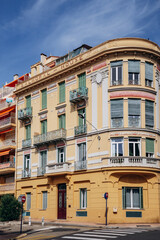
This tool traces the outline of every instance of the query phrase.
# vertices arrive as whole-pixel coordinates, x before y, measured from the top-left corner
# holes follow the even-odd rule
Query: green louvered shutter
[[[59,103],[65,102],[65,82],[63,82],[59,84]]]
[[[85,108],[78,110],[78,114],[80,114],[84,116],[84,119],[79,117],[79,126],[82,126],[86,124],[86,113]]]
[[[66,125],[65,114],[61,115],[59,117],[59,129],[63,128],[64,130],[66,127]]]
[[[145,63],[145,79],[152,81],[153,81],[153,64],[146,62]]]
[[[78,75],[79,83],[79,88],[82,87],[86,87],[86,73],[81,73],[83,74]]]
[[[152,139],[147,138],[146,141],[146,153],[153,153],[154,155],[154,140]]]
[[[140,61],[134,60],[129,60],[128,63],[128,72],[131,73],[139,73],[140,71]]]
[[[31,125],[30,124],[26,126],[26,139],[30,139],[31,137]]]
[[[31,95],[30,95],[26,97],[26,107],[29,108],[31,107]]]
[[[124,210],[126,207],[126,187],[122,187],[122,206]]]
[[[141,187],[139,188],[140,198],[140,209],[143,209],[143,188]]]
[[[47,89],[43,89],[45,90],[42,90],[42,109],[48,108],[47,107]]]
[[[41,134],[46,134],[47,132],[47,120],[45,120],[41,122]]]

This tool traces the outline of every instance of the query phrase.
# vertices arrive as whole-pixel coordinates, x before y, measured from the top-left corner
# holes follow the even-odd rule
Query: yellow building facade
[[[107,215],[108,223],[149,223],[160,222],[160,89],[160,50],[159,46],[148,40],[136,38],[122,38],[105,42],[93,48],[83,45],[72,52],[60,58],[41,55],[41,60],[31,67],[31,73],[29,79],[17,85],[15,93],[17,98],[17,142],[16,165],[16,195],[26,194],[25,210],[32,219],[44,219],[54,221],[58,219],[66,219],[66,221],[100,223],[105,225],[106,213],[106,201],[103,194],[108,192],[107,207]]]

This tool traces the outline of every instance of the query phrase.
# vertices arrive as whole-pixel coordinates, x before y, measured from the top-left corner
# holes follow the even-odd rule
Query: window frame
[[[62,147],[58,147],[57,150],[57,163],[65,163],[66,159],[66,155],[65,157],[66,153],[66,147],[64,146],[60,146]],[[62,154],[63,156],[63,161],[62,162],[60,161],[61,157],[60,158],[61,153],[60,150],[63,150]]]
[[[48,205],[48,192],[46,191],[42,191],[42,209],[45,210],[47,209]]]
[[[31,208],[31,192],[27,192],[29,193],[26,193],[26,209],[28,212]],[[27,197],[30,196],[29,198]]]
[[[43,110],[47,108],[47,88],[46,88],[42,90],[41,91],[41,109]]]
[[[131,137],[129,137],[128,140],[128,156],[130,157],[140,157],[141,155],[141,138]],[[136,146],[135,148],[136,144],[139,144],[139,150],[140,154],[137,156],[135,154]],[[131,155],[130,154],[130,144],[133,144],[133,156]],[[131,140],[129,139],[140,140],[136,142],[137,141],[129,141]]]
[[[65,89],[65,81],[61,82],[59,84],[59,103],[61,103],[65,102],[65,94],[66,96]]]
[[[128,127],[134,127],[139,128],[141,125],[141,99],[134,99],[128,98],[128,122]],[[139,114],[135,114],[135,115],[129,113],[130,112],[129,109],[129,104],[132,104],[130,103],[129,102],[131,101],[135,101],[136,102],[137,100],[138,104],[136,105],[139,105],[139,110],[140,108]],[[130,117],[136,118],[138,115],[139,118],[138,119],[139,125],[138,126],[130,125],[130,119],[129,121]]]
[[[27,140],[31,139],[31,124],[27,124],[26,126],[25,124],[25,139]],[[29,134],[30,137],[28,137]]]
[[[155,150],[155,139],[147,138],[146,139],[146,157],[153,158],[154,158]],[[147,151],[147,140],[150,141],[152,141],[153,147],[153,152],[149,151]],[[150,145],[151,145],[151,144],[150,143]]]
[[[111,141],[111,156],[114,157],[120,157],[124,156],[124,139],[120,137],[116,137],[118,138],[112,138]],[[116,145],[116,147],[118,155],[116,156],[117,155],[113,156],[113,145]],[[119,155],[119,144],[122,144],[122,149],[123,153],[122,151],[122,156]],[[115,141],[114,143],[114,140],[122,140],[117,142]]]
[[[46,119],[42,121],[41,122],[41,135],[44,134],[48,133],[47,132],[47,119]]]
[[[114,86],[123,85],[123,61],[117,61],[113,62],[110,63],[111,65],[111,86]],[[121,78],[119,81],[118,71],[120,67],[121,69]],[[116,71],[115,72],[115,80],[113,80],[113,71],[114,67]],[[115,65],[112,65],[113,64],[115,63]],[[117,62],[117,65],[116,63]]]
[[[86,209],[87,207],[87,188],[80,188],[80,209]]]
[[[154,123],[155,119],[154,114],[155,109],[154,108],[154,101],[149,100],[145,100],[145,127],[148,128],[152,128],[153,129],[155,124]],[[147,110],[148,105],[147,107],[147,103],[151,103],[150,104],[152,103],[152,108],[153,106],[152,111],[153,122],[152,123],[154,124],[150,125],[152,124],[149,125],[147,119],[148,121],[147,116],[147,115],[151,116],[151,111],[147,113],[146,108]]]
[[[66,114],[62,114],[58,116],[58,120],[60,122],[58,123],[59,125],[59,129],[66,129]],[[63,126],[64,123],[64,128]]]
[[[128,187],[122,187],[122,203],[123,209],[127,210],[128,209],[143,209],[143,187],[130,187],[126,186]],[[134,189],[138,189],[139,199],[139,207],[134,207],[134,200],[133,191]],[[130,190],[130,207],[127,207],[128,204],[127,203],[126,194],[127,190]]]
[[[87,153],[86,142],[81,142],[83,143],[79,143],[77,144],[78,152],[78,161],[81,162],[87,161]],[[81,155],[83,155],[81,159],[80,158],[80,146],[84,146],[83,145],[85,146],[85,152],[83,147],[83,154]],[[85,154],[84,155],[84,153],[85,153]]]
[[[110,100],[110,113],[111,117],[110,118],[111,124],[111,128],[122,128],[124,125],[124,99],[114,99]],[[116,114],[115,113],[113,110],[116,110],[114,109],[115,107],[114,105],[116,101],[118,103],[120,104],[121,101],[122,106],[119,107],[121,108],[118,108]],[[117,118],[120,124],[117,126],[115,126],[115,120],[117,120]],[[111,116],[113,115],[120,115],[120,116]],[[120,112],[121,114],[122,112],[122,117],[121,115]],[[113,103],[113,108],[112,106]]]

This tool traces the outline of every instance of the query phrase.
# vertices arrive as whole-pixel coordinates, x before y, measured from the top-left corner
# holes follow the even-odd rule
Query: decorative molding
[[[54,88],[53,88],[47,91],[47,94],[49,94],[57,91],[57,87],[56,87]]]
[[[155,138],[157,136],[155,134],[149,133],[143,133],[141,132],[140,134],[139,129],[136,130],[138,131],[127,131],[119,132],[121,131],[117,132],[111,132],[110,135],[111,137],[115,136],[114,137],[127,135],[142,136],[151,137]]]
[[[38,163],[34,163],[33,165],[32,163],[32,167],[38,167]]]
[[[100,156],[108,155],[109,153],[109,151],[104,151],[100,152],[96,152],[91,154],[88,154],[88,158],[90,158]],[[94,160],[93,159],[93,161],[94,161]]]
[[[39,94],[39,90],[37,90],[33,92],[32,95],[33,96]]]
[[[111,89],[108,89],[108,92],[123,91],[135,91],[146,92],[156,95],[156,91],[152,90],[153,89],[149,89],[138,87],[115,87]]]
[[[65,84],[66,87],[70,86],[74,84],[76,84],[76,80],[72,80],[74,81],[70,81]]]
[[[54,88],[58,85],[55,83],[53,83],[48,86],[48,90],[52,88]]]
[[[66,82],[70,81],[76,78],[76,76],[74,75],[70,76],[66,79]]]
[[[48,110],[44,110],[44,111],[38,113],[39,116],[44,114],[48,113]]]
[[[96,160],[91,160],[87,162],[89,166],[90,165],[98,163],[101,163],[103,161],[100,159],[94,159]]]
[[[117,91],[119,92],[111,92],[110,95],[110,99],[118,98],[121,97],[119,98],[129,97],[127,98],[131,97],[144,98],[145,98],[155,101],[155,95],[153,95],[153,94],[142,91],[141,92],[137,91],[119,91],[121,92]]]
[[[31,100],[34,100],[40,97],[40,94],[36,95],[32,97],[31,96]]]
[[[37,169],[32,169],[32,173],[37,173]]]
[[[62,108],[57,111],[57,115],[60,115],[65,113],[65,108]]]
[[[106,64],[107,66],[106,61],[103,62],[98,64],[94,66],[93,66],[92,70],[94,71],[106,66]]]
[[[66,104],[61,105],[54,108],[57,110],[63,108],[67,107],[66,106]]]
[[[42,114],[44,115],[40,115],[40,121],[43,120],[47,118],[47,114]]]
[[[68,160],[66,161],[72,161],[76,158],[74,157],[70,157],[66,159]]]
[[[18,102],[18,106],[24,104],[24,101],[20,101],[22,102]]]
[[[20,101],[24,100],[24,97],[22,96],[18,98],[18,101]]]
[[[86,74],[92,73],[91,72],[91,68],[86,70]]]

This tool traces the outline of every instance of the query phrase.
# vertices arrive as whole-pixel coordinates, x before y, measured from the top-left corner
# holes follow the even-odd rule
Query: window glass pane
[[[113,158],[115,156],[117,156],[116,145],[117,144],[112,144],[112,154]]]
[[[122,83],[122,67],[120,67],[122,66],[118,67],[118,77],[119,83]]]
[[[45,192],[47,191],[43,192],[43,208],[44,210],[47,209],[47,192]]]
[[[129,80],[133,80],[133,74],[131,73],[129,73]]]
[[[114,84],[113,81],[116,81],[116,68],[114,68],[116,67],[112,68],[112,84]]]
[[[136,143],[135,146],[135,156],[140,156],[140,143]]]
[[[27,201],[27,207],[26,205],[27,210],[30,210],[31,206],[31,193],[27,193],[26,199]]]
[[[126,189],[126,208],[131,208],[131,189],[127,188]]]
[[[123,156],[123,147],[122,143],[119,143],[118,146],[118,156]]]
[[[139,192],[139,188],[134,188],[132,189],[133,197],[133,207],[136,208],[140,208],[140,199]]]
[[[129,143],[129,156],[134,156],[133,147],[133,143]]]

